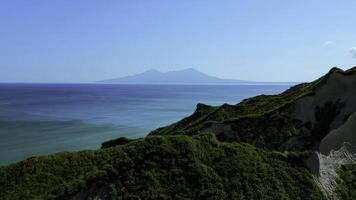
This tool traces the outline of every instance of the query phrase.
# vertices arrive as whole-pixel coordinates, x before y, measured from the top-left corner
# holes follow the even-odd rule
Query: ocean
[[[0,164],[6,164],[37,155],[43,155],[63,151],[75,151],[87,149],[99,149],[102,142],[122,136],[130,138],[137,138],[146,136],[153,129],[167,125],[191,114],[195,109],[197,102],[212,105],[220,105],[224,103],[235,104],[246,98],[263,94],[276,94],[288,89],[291,85],[121,85],[99,84],[0,84]]]

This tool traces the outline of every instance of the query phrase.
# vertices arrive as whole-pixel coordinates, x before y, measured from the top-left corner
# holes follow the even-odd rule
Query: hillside
[[[322,194],[301,160],[310,154],[306,153],[281,153],[264,151],[247,144],[234,144],[218,142],[212,134],[205,134],[192,137],[186,136],[168,136],[164,137],[152,136],[123,145],[96,151],[87,151],[76,153],[63,153],[42,157],[32,158],[0,169],[0,199],[91,199],[150,199],[235,199],[323,199]]]
[[[354,199],[356,188],[356,136],[353,132],[356,126],[356,68],[345,71],[334,67],[324,76],[313,82],[297,85],[278,95],[263,95],[247,99],[236,105],[213,106],[198,104],[195,113],[171,125],[154,130],[146,138],[133,140],[121,138],[103,143],[101,150],[84,151],[75,153],[66,152],[52,155],[32,158],[0,168],[0,199],[346,199]]]
[[[192,135],[207,132],[214,133],[220,141],[237,142],[243,142],[251,144],[257,147],[269,150],[287,151],[316,151],[315,155],[308,159],[307,164],[324,192],[329,198],[339,199],[335,192],[338,187],[338,172],[340,167],[356,163],[356,136],[354,132],[356,125],[356,103],[356,67],[345,71],[334,67],[326,75],[315,81],[298,85],[293,87],[279,95],[263,95],[248,99],[236,105],[225,105],[214,107],[198,104],[196,111],[190,116],[169,126],[160,128],[151,132],[150,135],[167,135],[174,134]]]
[[[227,141],[246,142],[262,148],[273,150],[316,150],[320,141],[331,130],[337,128],[342,125],[351,114],[356,111],[356,106],[354,103],[356,99],[356,90],[354,86],[356,83],[356,68],[345,71],[337,68],[333,68],[324,76],[310,83],[305,83],[297,85],[278,95],[263,95],[244,100],[240,103],[235,105],[223,104],[225,105],[215,107],[201,104],[198,104],[196,110],[192,115],[181,120],[171,125],[152,131],[150,135],[182,134],[189,135],[198,134],[204,132],[211,132],[217,135],[221,141]],[[338,90],[341,85],[344,90]]]

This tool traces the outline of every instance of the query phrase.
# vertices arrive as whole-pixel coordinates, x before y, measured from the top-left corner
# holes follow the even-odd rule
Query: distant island
[[[197,70],[193,68],[188,68],[182,70],[163,72],[153,69],[146,71],[142,73],[124,77],[98,81],[99,83],[122,84],[282,84],[275,82],[262,82],[242,80],[227,79],[223,79],[218,77],[208,75]],[[286,84],[294,84],[292,83],[283,83]]]

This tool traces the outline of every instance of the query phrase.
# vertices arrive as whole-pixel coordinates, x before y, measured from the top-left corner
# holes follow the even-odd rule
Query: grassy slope
[[[243,100],[241,103],[234,105],[224,104],[221,106],[206,106],[196,110],[192,115],[181,120],[175,123],[165,127],[160,128],[151,132],[150,135],[182,134],[188,133],[192,129],[198,129],[202,127],[205,123],[214,122],[219,122],[232,121],[237,120],[243,118],[258,117],[262,116],[279,109],[294,102],[295,100],[312,93],[314,88],[318,86],[326,77],[326,76],[310,83],[303,83],[295,86],[278,95],[262,95]]]
[[[305,153],[289,153],[291,154],[264,151],[247,144],[227,143],[219,142],[212,134],[204,134],[195,136],[153,136],[131,142],[127,144],[96,151],[86,151],[75,153],[61,153],[48,156],[31,158],[21,162],[0,168],[0,199],[65,199],[81,190],[87,190],[91,188],[102,188],[112,199],[166,199],[170,197],[176,199],[323,199],[322,195],[311,176],[300,161],[309,154]]]
[[[296,122],[291,116],[293,101],[306,95],[312,94],[312,90],[319,81],[308,84],[301,84],[293,87],[280,95],[263,95],[247,99],[236,105],[229,105],[225,104],[221,106],[215,107],[206,106],[205,108],[197,109],[192,115],[177,122],[171,125],[152,131],[149,135],[166,135],[177,134],[192,135],[205,132],[205,129],[215,123],[226,124],[231,124],[236,133],[234,137],[226,139],[224,135],[217,137],[222,141],[226,141],[245,142],[261,148],[278,150],[281,145],[292,137],[301,134],[296,127]]]
[[[226,138],[222,135],[218,140],[227,141],[245,142],[261,148],[277,150],[288,140],[295,136],[302,138],[305,137],[299,128],[299,120],[293,119],[292,115],[294,103],[299,99],[309,95],[313,95],[315,89],[323,85],[332,73],[340,73],[345,75],[349,75],[355,73],[356,69],[354,68],[347,71],[343,71],[337,68],[333,68],[328,74],[310,83],[305,83],[297,85],[278,95],[262,95],[247,99],[236,105],[229,105],[225,104],[221,106],[214,107],[208,106],[201,106],[190,116],[168,126],[157,129],[151,132],[150,135],[170,135],[179,134],[192,135],[204,132],[213,124],[223,124],[232,125],[235,135],[233,138]],[[304,141],[312,140],[314,138],[305,138]],[[309,146],[313,146],[311,143]]]

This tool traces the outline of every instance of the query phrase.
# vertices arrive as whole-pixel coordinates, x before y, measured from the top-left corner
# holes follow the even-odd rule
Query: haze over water
[[[30,156],[47,154],[62,151],[73,151],[87,149],[95,149],[100,147],[101,143],[107,140],[123,136],[131,138],[143,137],[151,130],[174,122],[194,112],[197,102],[213,105],[219,105],[225,103],[236,104],[245,98],[263,94],[275,94],[281,92],[290,87],[286,85],[119,85],[97,84],[0,84],[0,165],[24,159]]]

